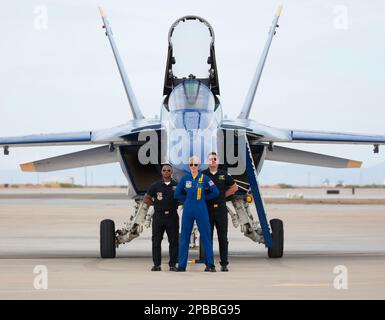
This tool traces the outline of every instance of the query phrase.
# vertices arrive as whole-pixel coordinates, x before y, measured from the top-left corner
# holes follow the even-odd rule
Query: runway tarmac
[[[269,218],[278,217],[285,222],[285,254],[282,259],[268,260],[265,247],[252,242],[230,224],[229,237],[230,273],[205,273],[201,264],[189,264],[187,273],[171,273],[167,267],[167,239],[164,243],[163,271],[158,273],[151,272],[151,229],[146,229],[140,238],[118,249],[118,258],[111,260],[99,259],[99,221],[109,217],[115,220],[117,227],[121,227],[132,209],[132,201],[116,199],[31,199],[10,199],[3,196],[0,200],[0,299],[92,299],[96,298],[115,299],[338,299],[385,299],[385,205],[380,205],[272,204],[266,205]],[[39,265],[45,266],[48,271],[48,289],[34,289],[35,278],[34,268]],[[347,289],[336,289],[334,285],[339,271],[347,270]],[[196,258],[199,252],[192,250],[189,258]]]

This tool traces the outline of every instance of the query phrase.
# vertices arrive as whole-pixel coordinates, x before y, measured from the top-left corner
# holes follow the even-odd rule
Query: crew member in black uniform
[[[176,264],[178,260],[179,225],[179,216],[177,210],[179,201],[174,199],[174,192],[177,185],[177,182],[171,178],[172,172],[172,167],[168,164],[164,164],[162,167],[162,180],[154,183],[150,186],[144,198],[144,202],[149,205],[154,204],[154,213],[152,223],[152,253],[154,265],[150,271],[161,271],[161,244],[165,230],[166,231],[169,243],[169,257],[170,255],[169,265],[170,271],[177,271]]]
[[[211,179],[219,190],[220,194],[219,197],[206,202],[209,213],[211,228],[211,234],[213,238],[214,225],[216,227],[217,231],[219,245],[220,257],[221,271],[227,272],[228,270],[228,227],[228,211],[226,205],[226,198],[234,194],[238,190],[238,186],[230,175],[226,171],[218,169],[218,158],[216,152],[211,152],[208,157],[209,168],[202,172]]]

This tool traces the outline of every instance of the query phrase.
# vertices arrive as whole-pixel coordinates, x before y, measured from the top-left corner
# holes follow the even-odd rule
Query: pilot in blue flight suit
[[[187,173],[179,182],[173,195],[177,200],[184,201],[184,206],[182,218],[181,235],[179,250],[178,271],[185,271],[186,269],[191,234],[194,222],[196,220],[205,252],[206,263],[206,267],[205,271],[212,272],[216,271],[214,263],[213,244],[211,236],[211,227],[207,207],[205,201],[219,197],[219,191],[211,179],[207,176],[199,172],[199,158],[194,156],[189,159],[190,173]],[[208,190],[205,195],[205,189]]]

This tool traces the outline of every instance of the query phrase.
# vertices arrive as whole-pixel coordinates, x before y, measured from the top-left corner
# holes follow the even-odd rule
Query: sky
[[[102,5],[109,19],[119,50],[138,101],[146,118],[159,114],[167,52],[167,35],[170,25],[180,16],[191,14],[202,16],[213,26],[216,38],[216,53],[222,104],[226,116],[233,119],[238,115],[252,78],[277,6],[283,3],[283,11],[251,112],[251,118],[267,125],[286,128],[381,134],[385,134],[385,89],[385,50],[384,1],[328,0],[254,1],[170,1],[96,1],[86,0],[46,1],[21,0],[3,2],[0,36],[0,136],[15,136],[28,134],[78,131],[107,128],[121,124],[132,118],[111,50],[103,31],[97,6]],[[0,155],[0,182],[33,182],[46,176],[19,172],[18,164],[86,148],[76,147],[14,148],[9,156]],[[364,167],[378,166],[385,161],[384,153],[373,155],[372,146],[308,145],[294,145],[297,148],[365,161]],[[125,179],[118,165],[108,165],[101,169],[90,169],[94,183],[124,183]],[[82,177],[85,169],[54,173],[46,177],[72,175]],[[269,173],[287,168],[281,164],[268,164],[264,180],[268,181]],[[312,169],[302,165],[304,176]]]

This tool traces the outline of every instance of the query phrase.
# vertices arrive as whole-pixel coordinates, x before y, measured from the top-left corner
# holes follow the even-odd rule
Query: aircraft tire
[[[107,219],[100,222],[100,252],[101,258],[107,259],[110,258],[115,258],[116,254],[115,233],[115,226],[114,221]]]
[[[284,248],[284,229],[282,220],[278,219],[272,219],[271,221],[270,219],[270,224],[272,231],[272,236],[273,244],[272,248],[268,248],[268,257],[271,258],[280,258],[283,256]]]

